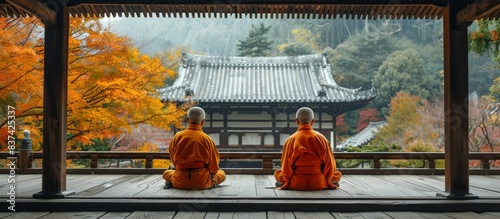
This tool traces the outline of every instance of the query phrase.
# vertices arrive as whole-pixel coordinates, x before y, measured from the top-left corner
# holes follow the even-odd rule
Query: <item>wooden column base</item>
[[[43,191],[41,192],[40,192],[33,194],[33,198],[44,199],[51,199],[60,198],[64,198],[67,196],[75,194],[77,194],[73,191],[67,191],[52,193],[44,193]]]
[[[435,195],[438,197],[446,197],[447,199],[454,200],[464,200],[475,199],[479,199],[479,197],[470,193],[462,194],[454,194],[446,192],[439,192]]]

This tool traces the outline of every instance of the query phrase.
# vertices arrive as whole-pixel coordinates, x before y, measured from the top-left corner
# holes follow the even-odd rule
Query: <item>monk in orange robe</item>
[[[172,140],[169,147],[170,158],[175,167],[175,170],[168,170],[164,171],[163,176],[166,182],[166,188],[171,187],[178,189],[209,189],[223,182],[226,178],[224,171],[219,169],[220,156],[213,140],[207,134],[202,131],[202,127],[205,121],[205,111],[199,107],[193,107],[188,110],[186,119],[188,124],[188,128],[176,134]]]
[[[332,150],[329,142],[323,135],[312,128],[314,121],[314,114],[313,110],[307,107],[302,107],[296,113],[296,122],[299,127],[297,131],[288,138],[285,142],[281,159],[281,169],[276,170],[274,174],[276,181],[276,186],[282,189],[306,190],[336,189],[339,185],[339,181],[342,174],[336,170],[336,165]]]

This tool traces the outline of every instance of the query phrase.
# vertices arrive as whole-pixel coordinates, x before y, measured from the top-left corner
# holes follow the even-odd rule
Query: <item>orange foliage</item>
[[[98,19],[86,19],[76,18],[70,20],[68,91],[68,112],[67,123],[69,148],[77,141],[86,144],[93,138],[109,138],[130,130],[133,126],[144,123],[164,129],[169,130],[171,125],[181,127],[181,119],[185,113],[185,107],[178,108],[175,104],[161,103],[157,89],[163,87],[165,79],[174,76],[174,71],[165,67],[166,60],[141,54],[138,49],[134,47],[128,38],[115,35],[102,25]],[[3,110],[8,104],[16,107],[16,120],[17,128],[21,134],[23,129],[40,130],[43,113],[43,40],[41,39],[43,28],[40,23],[33,19],[12,19],[0,18],[0,74],[0,104]],[[0,131],[6,125],[6,118],[0,116]],[[32,138],[34,143],[39,145],[42,141],[41,137],[37,135],[38,139]]]

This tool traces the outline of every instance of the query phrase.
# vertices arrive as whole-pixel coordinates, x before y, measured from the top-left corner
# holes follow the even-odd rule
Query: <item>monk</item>
[[[208,189],[216,186],[223,182],[226,178],[224,171],[219,169],[220,156],[213,140],[207,134],[202,131],[202,127],[205,122],[205,111],[199,107],[193,107],[188,110],[186,119],[188,124],[188,128],[176,134],[172,140],[169,147],[170,158],[175,167],[175,170],[166,170],[163,174],[163,178],[166,182],[166,188],[172,187],[178,189],[185,189],[189,190],[194,189]]]
[[[321,134],[312,129],[314,121],[314,114],[313,110],[307,107],[301,107],[296,113],[296,122],[298,126],[298,130],[287,139],[284,145],[283,152],[281,158],[281,169],[276,170],[274,174],[276,181],[276,186],[282,189],[307,190],[335,189],[339,187],[339,181],[341,177],[341,173],[336,170],[336,165],[332,150],[329,141]]]

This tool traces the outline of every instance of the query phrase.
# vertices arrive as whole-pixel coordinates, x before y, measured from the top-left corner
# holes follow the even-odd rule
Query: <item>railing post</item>
[[[91,161],[90,164],[90,168],[98,168],[98,155],[91,155],[90,157]]]
[[[482,169],[490,169],[490,161],[492,158],[488,156],[483,156],[481,162],[482,160]]]
[[[433,155],[429,155],[428,160],[428,168],[431,169],[435,169],[435,156]]]
[[[153,167],[153,156],[151,155],[146,155],[146,159],[145,166],[146,169],[149,169]]]
[[[263,156],[263,166],[262,166],[264,170],[269,170],[271,173],[273,169],[273,158],[270,156]]]
[[[374,169],[380,169],[381,165],[380,160],[381,159],[380,156],[374,156],[373,159],[374,165]]]
[[[19,153],[19,162],[18,166],[20,174],[21,173],[28,173],[28,169],[32,168],[31,164],[30,159],[32,148],[32,141],[30,137],[30,132],[29,130],[25,130],[23,131],[24,137],[21,141],[21,145]]]

